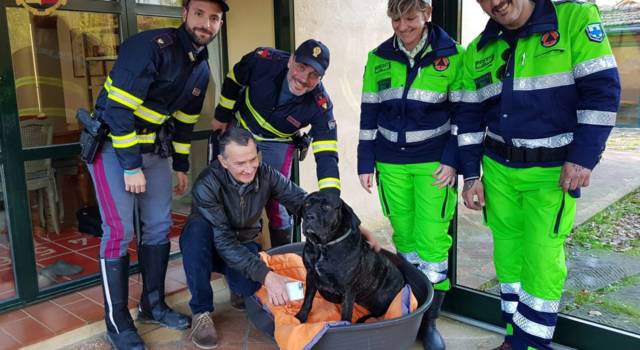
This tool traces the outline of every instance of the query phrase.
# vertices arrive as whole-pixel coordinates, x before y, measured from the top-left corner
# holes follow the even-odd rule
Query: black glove
[[[306,157],[308,152],[309,147],[313,140],[311,136],[305,133],[298,132],[292,136],[292,142],[296,148],[299,152],[299,158],[298,156],[299,161],[303,161]]]

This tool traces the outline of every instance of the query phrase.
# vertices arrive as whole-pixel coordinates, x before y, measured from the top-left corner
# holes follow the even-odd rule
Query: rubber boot
[[[270,236],[271,244],[272,248],[292,243],[291,242],[292,236],[292,227],[284,229],[276,229],[270,228]]]
[[[430,307],[425,313],[421,327],[421,330],[423,342],[423,346],[425,350],[442,350],[446,349],[444,340],[440,334],[436,327],[436,321],[439,316],[441,307],[445,296],[445,292],[435,290],[433,301]]]
[[[139,263],[143,281],[143,289],[138,310],[138,321],[145,323],[157,323],[169,328],[183,330],[190,327],[191,321],[190,317],[177,312],[168,307],[165,301],[165,280],[169,256],[170,247],[170,243],[159,245],[140,245],[138,253],[139,259]]]
[[[128,277],[129,257],[125,256],[117,259],[107,259],[101,258],[100,262],[105,310],[105,321],[107,328],[107,338],[114,348],[118,350],[143,350],[145,347],[144,342],[138,333],[128,309]]]

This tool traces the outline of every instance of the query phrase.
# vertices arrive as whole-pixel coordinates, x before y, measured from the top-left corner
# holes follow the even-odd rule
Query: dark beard
[[[185,25],[185,28],[191,39],[194,44],[198,46],[206,46],[210,43],[215,39],[216,35],[212,35],[209,40],[204,40],[199,37],[198,36],[195,32],[195,30]]]

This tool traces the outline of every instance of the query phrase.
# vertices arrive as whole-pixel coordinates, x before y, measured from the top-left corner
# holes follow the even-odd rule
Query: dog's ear
[[[361,223],[361,222],[353,210],[345,201],[341,200],[342,204],[341,203],[342,219],[342,225],[345,229],[350,228],[353,230],[357,230]]]

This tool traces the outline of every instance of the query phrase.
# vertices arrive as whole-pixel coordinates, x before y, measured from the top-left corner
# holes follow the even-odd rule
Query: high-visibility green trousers
[[[564,241],[572,229],[576,208],[576,200],[562,190],[559,184],[561,167],[552,167],[510,168],[499,163],[486,156],[483,159],[483,183],[485,192],[486,212],[485,219],[493,234],[495,268],[501,288],[502,309],[503,317],[507,323],[507,339],[514,349],[548,349],[555,327],[559,305],[567,273],[564,249]]]
[[[378,190],[384,215],[388,217],[394,231],[393,236],[393,242],[399,253],[417,253],[420,259],[419,269],[425,273],[436,289],[445,291],[450,289],[450,282],[447,276],[448,270],[448,251],[452,244],[452,239],[448,233],[449,225],[455,211],[457,200],[456,189],[449,187],[443,189],[433,185],[435,179],[431,174],[440,166],[439,162],[435,162],[411,164],[393,164],[376,162]]]

